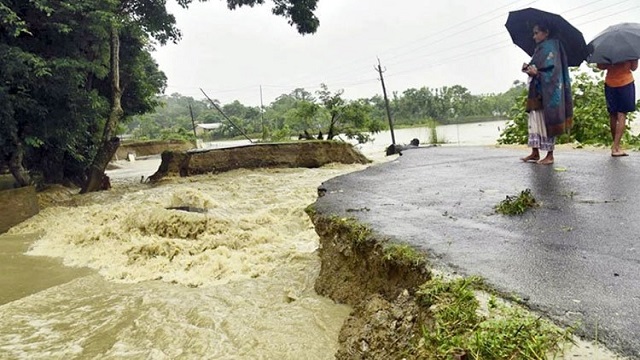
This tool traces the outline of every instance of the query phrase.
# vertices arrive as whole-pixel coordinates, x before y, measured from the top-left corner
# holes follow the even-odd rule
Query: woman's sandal
[[[630,155],[624,152],[616,152],[611,154],[612,157],[621,157],[628,156]]]

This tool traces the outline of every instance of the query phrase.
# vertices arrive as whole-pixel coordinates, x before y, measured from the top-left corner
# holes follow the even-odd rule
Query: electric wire
[[[420,66],[387,74],[386,77],[400,77],[420,71],[427,67],[435,67],[456,62],[463,59],[508,47],[513,45],[509,40],[487,45],[483,45],[481,49],[473,49],[462,54],[456,54],[448,57],[427,61]],[[333,87],[339,86],[347,88],[380,81],[371,77],[352,80],[354,75],[367,74],[350,72],[347,79],[338,74],[331,76],[323,76],[324,83]],[[609,18],[616,15],[640,8],[640,4],[604,16],[578,23],[578,26]],[[438,35],[451,28],[458,26],[453,24],[451,27],[418,39],[401,46],[386,50],[386,52],[396,49],[403,49],[410,45],[419,43]],[[313,84],[305,86],[280,85],[261,85],[265,87],[275,89],[293,89],[297,88],[312,89],[320,88],[320,84]],[[474,30],[479,26],[506,15],[503,13],[499,16],[495,16],[472,27],[468,27],[447,36],[447,40],[455,35],[462,34],[468,31]],[[212,90],[216,93],[230,93],[253,89],[257,89],[260,85],[255,85],[229,89]],[[413,58],[387,63],[395,66],[415,59],[416,51],[409,53],[395,55],[384,60],[401,58],[405,55],[413,55]],[[477,41],[477,39],[449,46],[439,53],[444,53],[467,46]],[[604,0],[596,0],[564,11],[563,14],[586,8]],[[605,7],[567,18],[571,21],[602,11],[608,7]],[[421,45],[416,50],[444,41],[442,37],[430,43]],[[500,9],[513,5],[514,2],[485,13],[482,15],[489,15]],[[485,40],[502,34],[502,32],[498,32],[483,37]],[[171,86],[172,89],[188,87]],[[617,5],[631,0],[624,0],[616,4]],[[362,60],[358,59],[350,63],[355,63]],[[371,69],[367,69],[367,73],[371,73]],[[481,15],[475,18],[483,17]],[[417,60],[424,60],[423,58]]]

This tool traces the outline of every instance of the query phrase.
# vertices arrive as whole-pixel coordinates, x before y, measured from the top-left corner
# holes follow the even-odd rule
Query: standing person
[[[638,68],[638,59],[613,64],[597,64],[597,67],[602,70],[606,70],[605,83],[605,95],[608,113],[609,113],[610,126],[613,142],[610,155],[616,157],[629,155],[620,149],[620,141],[626,129],[626,113],[636,111],[635,86],[632,72]]]
[[[529,134],[528,139],[528,146],[533,149],[529,155],[520,159],[525,162],[537,162],[538,164],[549,165],[554,163],[554,149],[556,136],[561,135],[571,127],[573,114],[573,104],[571,92],[571,87],[566,54],[559,40],[551,38],[548,26],[541,22],[533,26],[533,38],[537,45],[530,62],[523,64],[522,71],[529,75],[529,88],[526,109],[529,114],[528,123]],[[540,159],[540,150],[547,151],[545,158]]]

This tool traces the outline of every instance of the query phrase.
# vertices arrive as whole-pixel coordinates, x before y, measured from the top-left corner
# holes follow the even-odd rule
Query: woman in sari
[[[520,159],[525,162],[534,162],[545,165],[553,164],[554,160],[553,154],[556,136],[560,135],[569,130],[572,124],[573,110],[573,105],[570,80],[566,55],[559,40],[549,37],[549,28],[543,24],[539,23],[533,27],[533,37],[537,45],[530,62],[523,64],[522,71],[529,75],[529,88],[526,109],[529,114],[528,123],[528,146],[533,149],[529,155]],[[547,151],[546,157],[540,160],[540,150]]]

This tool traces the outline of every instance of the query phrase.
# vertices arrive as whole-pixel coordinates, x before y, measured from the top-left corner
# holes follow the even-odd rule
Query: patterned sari
[[[560,42],[556,39],[547,39],[538,44],[529,64],[536,66],[539,75],[531,78],[527,102],[527,112],[541,109],[546,129],[546,136],[551,138],[569,131],[572,125],[573,111],[573,104],[571,92],[571,86],[566,55]]]

